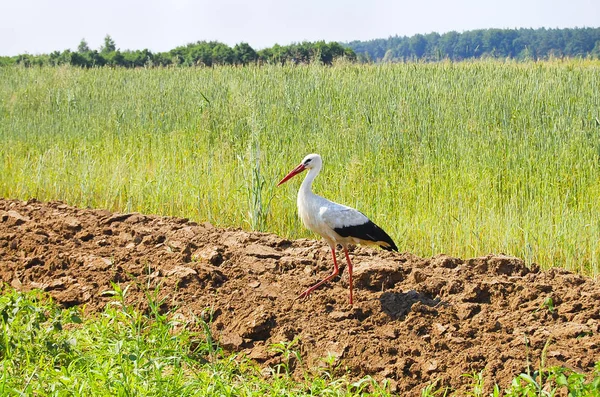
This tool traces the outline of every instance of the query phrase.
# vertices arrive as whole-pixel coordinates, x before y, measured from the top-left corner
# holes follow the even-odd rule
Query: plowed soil
[[[379,380],[388,378],[393,389],[405,395],[419,395],[420,389],[435,380],[460,392],[466,390],[471,380],[460,375],[482,370],[488,387],[496,383],[505,388],[515,376],[530,368],[537,369],[543,355],[547,365],[562,365],[588,374],[600,357],[600,284],[592,279],[560,269],[527,268],[519,258],[495,255],[464,260],[443,255],[423,259],[408,253],[392,253],[360,247],[350,251],[355,265],[355,305],[348,305],[347,273],[314,292],[307,300],[294,300],[300,292],[332,272],[329,247],[317,240],[287,240],[274,235],[213,227],[184,219],[76,208],[57,202],[0,200],[0,279],[17,289],[43,289],[63,306],[85,305],[86,312],[102,311],[111,298],[104,292],[111,289],[111,282],[131,286],[127,296],[131,303],[145,309],[145,288],[159,286],[165,300],[164,309],[177,311],[181,316],[205,315],[212,310],[212,332],[226,350],[244,353],[262,365],[274,365],[283,358],[271,348],[273,344],[298,337],[302,363],[295,366],[298,372],[325,366],[324,358],[329,356],[339,373],[357,379],[368,374]]]

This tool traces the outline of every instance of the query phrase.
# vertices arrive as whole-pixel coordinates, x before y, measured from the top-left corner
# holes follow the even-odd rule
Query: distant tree
[[[528,47],[525,47],[524,49],[520,51],[518,55],[518,59],[521,60],[526,61],[534,59],[533,55],[531,51]]]
[[[334,55],[331,47],[324,41],[319,41],[314,44],[313,58],[310,60],[320,62],[327,65],[331,64],[334,58]]]
[[[409,47],[412,54],[417,58],[421,58],[425,53],[427,45],[427,41],[423,35],[418,34],[411,37],[409,41]]]
[[[9,66],[15,64],[15,58],[7,56],[0,56],[0,67],[5,66]]]
[[[170,64],[175,65],[180,65],[184,64],[185,61],[188,66],[187,62],[186,57],[187,57],[189,50],[187,47],[183,47],[179,46],[181,47],[176,47],[176,48],[169,51],[168,56],[168,57]]]
[[[93,50],[86,54],[87,58],[89,61],[89,65],[90,67],[95,66],[103,66],[107,64],[107,60],[97,50]]]
[[[214,47],[212,51],[212,55],[213,63],[221,65],[232,64],[234,60],[235,56],[233,49],[226,45],[221,43],[219,43]]]
[[[597,40],[590,54],[591,54],[591,56],[597,59],[600,59],[600,40]]]
[[[123,66],[124,64],[124,59],[125,59],[123,55],[120,51],[111,51],[113,52],[102,54],[101,54],[104,59],[106,63],[106,65],[115,66]]]
[[[349,47],[356,52],[368,52],[372,60],[381,60],[384,56],[389,44],[391,46],[394,41],[391,37],[389,40],[382,39],[378,39],[372,40],[365,42],[354,42],[349,44]],[[352,44],[355,43],[355,45]]]
[[[273,53],[272,48],[266,48],[258,51],[258,62],[262,64],[269,63],[271,63],[273,58]]]
[[[500,29],[488,29],[483,32],[483,47],[482,49],[484,53],[494,56],[496,55],[503,56],[500,48],[501,38],[501,33]]]
[[[190,48],[188,54],[185,59],[188,65],[195,65],[212,66],[214,61],[213,50],[216,46],[216,44],[203,42],[198,44],[192,48]]]
[[[234,55],[235,63],[245,65],[254,62],[256,62],[258,58],[258,54],[256,52],[249,44],[242,42],[243,43],[236,44],[233,49]]]
[[[126,51],[122,53],[123,57],[123,66],[130,67],[136,67],[153,66],[153,54],[147,49],[140,51]]]
[[[350,48],[344,48],[344,54],[343,56],[348,60],[352,62],[355,62],[357,59],[357,54]]]
[[[26,67],[35,66],[35,58],[32,56],[28,54],[21,54],[23,55],[18,55],[16,58],[16,63],[19,65],[24,66]]]
[[[77,52],[81,53],[85,53],[90,52],[90,49],[86,40],[84,39],[82,39],[78,46],[77,51]]]
[[[157,53],[153,55],[153,66],[167,66],[172,64],[171,62],[172,56],[171,58],[168,52],[164,52],[162,53]]]
[[[63,54],[64,57],[69,59],[69,63],[74,66],[84,67],[88,67],[92,66],[90,60],[91,59],[84,54],[79,52],[70,53],[66,53],[66,50]]]
[[[61,53],[58,51],[53,51],[55,52],[50,53],[48,57],[48,65],[52,66],[56,66],[60,65],[59,60]]]
[[[450,32],[446,33],[441,36],[439,42],[439,47],[443,54],[452,59],[454,57],[455,49],[458,40],[459,34],[455,30]]]
[[[285,63],[287,59],[287,49],[277,44],[275,44],[271,49],[271,57],[270,62],[276,63],[285,64]]]
[[[514,38],[511,46],[511,50],[512,56],[517,58],[522,59],[525,54],[530,58],[532,56],[531,52],[528,47],[527,39],[521,36]]]
[[[582,29],[567,31],[565,33],[566,38],[565,39],[566,44],[564,51],[565,55],[572,56],[583,56],[592,50],[594,46],[594,42],[587,37],[586,30]]]
[[[328,44],[330,53],[332,57],[332,61],[336,59],[344,57],[351,60],[354,60],[356,56],[353,50],[344,47],[340,44],[337,42],[329,42]]]
[[[371,58],[378,61],[382,61],[387,51],[392,50],[397,60],[403,60],[415,58],[429,60],[450,59],[459,60],[484,56],[502,58],[507,57],[521,59],[542,59],[550,57],[575,56],[592,56],[596,43],[600,38],[600,28],[550,29],[542,28],[538,29],[487,29],[467,31],[462,33],[449,32],[440,36],[436,32],[423,35],[415,35],[411,37],[402,37],[394,36],[387,39],[379,39],[361,42],[356,40],[345,45],[359,54],[368,53]],[[364,60],[364,55],[359,57]]]
[[[114,41],[111,37],[108,33],[104,39],[104,44],[101,48],[100,53],[102,54],[106,54],[117,51],[116,50],[116,45]]]
[[[482,51],[483,53],[497,57],[505,57],[507,56],[512,57],[514,54],[513,41],[518,38],[515,30],[488,29],[483,31],[482,36]]]
[[[476,34],[474,30],[470,32],[466,32],[460,35],[455,48],[455,52],[460,59],[472,58],[481,55],[482,44],[481,41],[480,32]]]
[[[368,52],[366,51],[357,54],[357,61],[360,63],[371,63],[372,61],[372,60]]]
[[[177,47],[169,52],[171,61],[171,64],[189,66],[211,66],[216,62],[233,63],[233,50],[226,45],[215,41],[208,42],[204,41],[200,41],[198,42],[189,44],[185,46]],[[225,47],[217,49],[214,53],[215,48],[220,46]],[[215,54],[220,60],[215,61]]]
[[[424,56],[421,56],[431,60],[441,60],[442,57],[439,48],[439,41],[441,36],[437,32],[433,32],[424,36],[426,43]]]
[[[399,38],[394,42],[395,50],[396,57],[403,60],[403,61],[411,58],[411,54],[409,42],[408,38],[404,37],[400,38]]]
[[[222,43],[201,41],[178,47],[168,52],[155,54],[146,49],[120,52],[110,35],[106,35],[103,46],[98,50],[91,50],[85,39],[81,40],[76,51],[55,51],[49,54],[34,55],[26,54],[13,57],[0,57],[0,66],[15,64],[31,67],[36,66],[69,64],[81,67],[97,67],[106,65],[129,67],[177,66],[211,66],[217,64],[280,63],[306,63],[317,62],[330,65],[337,59],[342,57],[352,62],[374,62],[404,61],[412,59],[435,61],[445,59],[458,60],[483,57],[512,58],[522,60],[569,56],[574,57],[591,57],[600,58],[600,28],[551,29],[542,28],[538,29],[484,29],[461,32],[417,34],[411,37],[400,36],[364,41],[355,41],[345,44],[324,41],[295,43],[287,46],[276,45],[256,51],[246,43],[239,43],[232,48]]]
[[[314,55],[314,47],[312,43],[305,41],[299,44],[294,44],[289,46],[290,50],[290,57],[291,57],[290,61],[297,64],[302,63],[306,64],[310,63],[311,59]]]

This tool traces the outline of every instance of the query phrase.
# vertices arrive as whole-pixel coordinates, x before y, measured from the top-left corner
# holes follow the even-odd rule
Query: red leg
[[[352,275],[353,269],[353,265],[350,259],[348,251],[346,246],[344,246],[344,252],[346,257],[348,268],[349,283],[350,297],[350,303],[352,306],[353,302],[353,280]]]
[[[332,247],[332,253],[334,265],[334,269],[333,273],[324,279],[313,286],[309,288],[300,294],[296,299],[300,299],[308,297],[312,292],[324,283],[329,281],[333,278],[338,275],[339,271],[338,265],[337,263],[335,251],[335,247]]]

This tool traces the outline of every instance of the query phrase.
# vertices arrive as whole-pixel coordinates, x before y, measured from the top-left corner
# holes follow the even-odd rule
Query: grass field
[[[295,197],[298,181],[276,189],[275,183],[310,151],[322,154],[326,167],[314,185],[317,193],[361,210],[390,233],[401,250],[427,256],[443,253],[463,257],[503,252],[546,266],[559,266],[593,275],[600,274],[600,61],[574,60],[522,63],[490,61],[428,64],[235,67],[163,69],[0,68],[0,196],[15,198],[61,199],[73,205],[181,216],[222,226],[235,226],[277,233],[291,238],[309,236],[296,216]]]

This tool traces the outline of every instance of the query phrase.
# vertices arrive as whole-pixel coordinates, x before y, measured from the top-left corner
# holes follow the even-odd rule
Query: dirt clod
[[[252,233],[237,229],[219,229],[207,223],[197,224],[186,219],[136,214],[116,214],[103,210],[78,209],[58,202],[0,200],[0,279],[18,290],[43,289],[64,306],[84,305],[86,311],[101,311],[110,300],[111,283],[130,285],[126,299],[143,310],[148,294],[141,288],[158,287],[165,310],[211,319],[212,333],[225,349],[243,353],[265,366],[281,359],[270,346],[297,339],[302,361],[293,366],[298,374],[327,364],[347,368],[352,378],[370,375],[379,380],[387,379],[394,390],[403,395],[420,395],[419,390],[437,379],[439,386],[449,386],[460,392],[469,389],[470,379],[460,375],[483,370],[485,384],[505,387],[529,365],[537,369],[545,348],[547,365],[564,365],[577,371],[590,372],[600,355],[600,282],[558,268],[543,272],[535,266],[528,268],[521,259],[495,254],[466,260],[443,255],[423,259],[408,253],[390,253],[364,248],[353,249],[350,254],[354,264],[354,307],[348,305],[348,272],[342,264],[340,277],[318,289],[306,300],[295,300],[303,289],[330,274],[333,268],[327,245],[307,239],[292,241],[263,233]]]

